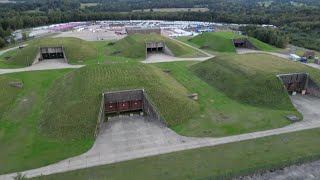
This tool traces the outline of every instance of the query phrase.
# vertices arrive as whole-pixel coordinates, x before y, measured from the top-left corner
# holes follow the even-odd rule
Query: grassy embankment
[[[205,57],[206,55],[201,52],[197,50],[184,45],[157,34],[147,34],[149,35],[141,34],[134,34],[136,35],[131,35],[119,41],[107,48],[107,53],[111,56],[122,56],[128,58],[142,60],[144,60],[146,57],[145,42],[152,41],[163,41],[165,42],[167,46],[176,57]]]
[[[233,44],[232,39],[237,38],[246,37],[244,36],[230,32],[211,32],[207,33],[203,33],[199,35],[192,38],[177,38],[177,39],[195,46],[202,49],[220,53],[232,53],[236,52],[236,50]],[[252,37],[249,37],[250,42],[258,48],[258,50],[274,52],[281,52],[285,51],[284,49],[280,49],[270,45],[262,42]]]
[[[166,74],[151,66],[145,65],[138,63],[119,63],[121,64],[103,65],[94,65],[76,70],[42,71],[18,73],[5,75],[0,76],[1,91],[0,102],[1,115],[0,120],[0,141],[2,145],[0,151],[1,162],[0,165],[0,174],[35,168],[56,162],[63,159],[83,153],[90,148],[94,141],[93,137],[97,118],[98,108],[102,92],[110,90],[128,89],[135,88],[145,88],[150,97],[167,121],[170,126],[182,123],[192,114],[199,109],[197,103],[186,97],[187,90]],[[7,84],[13,79],[23,81],[24,85],[23,89],[14,89]]]
[[[300,117],[302,116],[294,109],[288,96],[281,83],[275,75],[280,73],[301,72],[307,72],[320,82],[319,78],[320,74],[317,70],[298,63],[291,62],[274,56],[262,54],[252,54],[248,55],[238,55],[220,56],[215,59],[196,64],[191,62],[161,63],[156,66],[171,70],[171,75],[191,92],[199,94],[200,112],[192,117],[185,123],[171,128],[180,134],[188,136],[223,136],[281,127],[290,124],[286,118],[287,115],[294,114]]]

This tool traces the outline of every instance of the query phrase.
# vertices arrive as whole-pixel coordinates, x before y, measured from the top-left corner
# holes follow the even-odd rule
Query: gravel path
[[[84,66],[85,65],[71,65],[67,63],[63,60],[45,60],[38,63],[28,67],[15,69],[0,69],[0,74],[4,74],[21,72],[30,71],[48,70],[59,69],[76,68],[80,68]]]
[[[306,95],[291,96],[292,102],[296,107],[304,116],[304,120],[282,128],[244,134],[219,138],[192,138],[180,136],[169,129],[158,125],[145,123],[146,125],[140,129],[135,129],[135,123],[128,124],[126,123],[112,125],[108,124],[104,127],[105,129],[98,137],[93,147],[87,152],[79,156],[73,157],[48,166],[21,172],[28,177],[32,177],[64,172],[96,166],[108,164],[145,157],[184,150],[192,149],[229,143],[259,138],[269,136],[311,129],[320,127],[320,113],[318,110],[320,107],[320,99]],[[2,175],[0,177],[1,180],[10,179],[17,174],[12,172],[12,174]],[[312,104],[312,108],[308,108],[307,104]],[[121,128],[123,133],[114,133],[119,131],[121,132]]]

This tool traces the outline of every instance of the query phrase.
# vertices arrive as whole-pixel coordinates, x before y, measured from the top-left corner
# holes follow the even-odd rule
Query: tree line
[[[178,0],[123,0],[119,1],[109,0],[26,0],[26,2],[20,3],[5,4],[0,6],[0,42],[1,47],[5,39],[13,30],[44,25],[74,21],[116,20],[126,20],[141,19],[150,20],[154,19],[165,20],[205,21],[214,22],[220,22],[246,24],[270,24],[278,26],[277,36],[283,36],[290,38],[290,43],[312,49],[319,50],[320,44],[320,1],[316,0],[294,0],[307,4],[304,6],[295,6],[290,4],[292,0],[280,0],[272,3],[268,6],[261,4],[261,0],[186,0],[182,1]],[[208,12],[174,12],[170,13],[156,12],[132,12],[133,9],[161,8],[162,7],[182,7],[186,8],[195,7],[207,7],[211,10]],[[81,8],[79,3],[92,2],[98,3],[97,6]],[[265,33],[261,28],[255,31],[262,31],[261,34]]]

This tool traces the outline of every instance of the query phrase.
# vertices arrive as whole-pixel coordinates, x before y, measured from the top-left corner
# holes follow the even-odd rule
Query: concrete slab
[[[80,68],[84,66],[85,65],[71,65],[67,63],[66,63],[64,59],[53,59],[49,60],[44,60],[33,65],[28,67],[15,69],[0,69],[0,74],[16,73],[19,72],[31,71],[48,70],[59,69],[76,68]]]
[[[191,58],[179,58],[167,55],[163,53],[149,53],[145,61],[142,61],[142,63],[153,63],[168,62],[185,61],[204,61],[213,58],[214,56],[207,57]]]

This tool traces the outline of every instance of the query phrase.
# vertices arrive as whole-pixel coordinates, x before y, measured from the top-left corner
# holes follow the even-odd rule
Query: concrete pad
[[[145,61],[142,61],[142,63],[153,63],[168,62],[185,61],[204,61],[213,58],[214,56],[207,57],[191,58],[179,58],[167,55],[163,53],[149,53]]]
[[[76,68],[80,68],[84,66],[85,65],[71,65],[67,63],[66,62],[64,59],[53,59],[49,60],[44,60],[33,65],[28,67],[15,69],[0,69],[0,74],[4,74],[22,72],[31,71],[48,70],[59,69]]]

